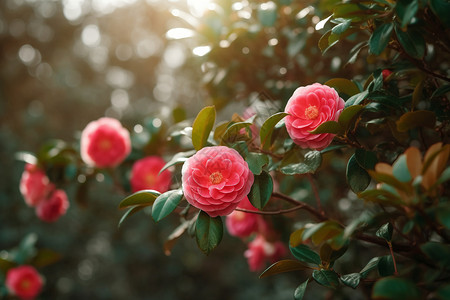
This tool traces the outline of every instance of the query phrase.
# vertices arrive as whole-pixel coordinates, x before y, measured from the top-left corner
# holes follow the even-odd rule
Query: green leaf
[[[314,270],[312,274],[312,276],[316,282],[323,286],[335,289],[339,286],[339,278],[337,274],[334,271],[330,270],[320,269],[322,270]]]
[[[13,261],[20,265],[24,264],[32,258],[37,252],[35,245],[38,239],[37,234],[33,233],[28,233],[22,240],[19,245],[18,249],[12,253]]]
[[[159,221],[168,215],[177,207],[181,200],[183,196],[182,190],[172,190],[164,193],[157,197],[153,205],[152,210],[152,215],[153,219],[157,222]]]
[[[332,33],[337,34],[341,34],[347,30],[350,27],[351,23],[351,19],[345,19],[343,22],[337,25],[332,28]]]
[[[192,151],[180,152],[174,155],[170,161],[166,163],[163,167],[159,172],[160,175],[164,170],[174,165],[181,164],[185,162],[190,156],[194,155],[196,151],[194,150],[190,150]]]
[[[288,259],[287,260],[283,260],[276,262],[267,268],[258,278],[262,278],[277,274],[294,271],[301,270],[310,269],[312,268],[303,263],[296,260],[292,260]]]
[[[444,25],[448,28],[450,27],[450,3],[446,0],[430,0],[429,3],[430,7],[433,12]]]
[[[392,31],[394,26],[393,23],[384,23],[375,29],[369,40],[369,48],[371,53],[376,55],[380,55],[386,47],[390,39]]]
[[[362,277],[360,273],[352,273],[350,274],[342,275],[340,278],[343,284],[344,284],[355,289],[359,284]]]
[[[393,231],[393,227],[391,223],[387,223],[383,225],[377,230],[376,235],[377,236],[386,240],[390,242],[392,238]]]
[[[345,78],[333,78],[324,83],[324,85],[326,85],[335,89],[339,94],[343,93],[349,96],[352,96],[359,93],[359,89],[355,83]]]
[[[376,282],[372,290],[372,298],[375,299],[392,299],[390,300],[406,299],[410,300],[421,299],[419,290],[413,283],[405,279],[397,277],[388,277],[380,279]]]
[[[338,122],[334,121],[330,120],[332,121],[327,121],[321,124],[312,131],[309,132],[312,134],[317,134],[328,133],[337,134],[342,132],[343,131],[341,126]]]
[[[439,266],[444,269],[450,269],[450,246],[437,242],[428,242],[420,246],[421,251],[429,258],[435,263]]]
[[[408,182],[413,179],[412,178],[409,170],[407,164],[406,155],[402,154],[398,158],[393,165],[392,172],[395,178],[399,180],[401,182]]]
[[[439,288],[436,292],[436,296],[441,300],[446,300],[450,299],[450,283]]]
[[[158,191],[152,190],[141,190],[127,197],[123,200],[120,202],[119,207],[121,209],[129,207],[138,205],[139,206],[148,206],[153,204],[156,198],[160,195],[161,195]]]
[[[314,173],[319,167],[322,161],[322,157],[320,151],[313,150],[308,152],[304,155],[304,159],[303,162],[298,163],[294,164],[290,164],[284,167],[282,167],[280,171],[284,174],[289,175],[299,174]]]
[[[261,145],[262,145],[264,149],[268,149],[270,147],[272,134],[276,124],[280,121],[286,116],[288,115],[287,113],[283,112],[279,112],[269,117],[263,124],[260,131],[260,137]]]
[[[216,116],[215,106],[207,106],[200,111],[197,116],[193,123],[192,130],[192,142],[194,147],[197,151],[206,146],[209,135],[214,125]]]
[[[446,84],[448,85],[443,85],[434,91],[431,97],[431,99],[442,96],[450,92],[450,84]]]
[[[54,251],[49,249],[40,249],[33,258],[30,264],[37,268],[41,268],[52,264],[57,262],[58,261],[62,258],[62,255],[57,252]]]
[[[366,278],[369,273],[373,270],[376,269],[381,258],[382,257],[375,257],[371,259],[367,264],[360,272],[362,278]]]
[[[145,206],[132,206],[121,218],[118,224],[118,227],[120,227],[125,220],[129,217],[133,215],[137,212],[145,208]]]
[[[434,128],[436,121],[435,113],[431,111],[425,110],[418,110],[416,111],[408,112],[402,115],[396,123],[397,129],[400,132],[405,132],[411,129],[419,127],[423,127]]]
[[[346,173],[347,181],[350,187],[354,193],[358,193],[364,191],[370,183],[371,178],[367,171],[360,166],[357,161],[355,154],[353,154],[349,160],[347,166]]]
[[[195,228],[196,240],[197,244],[201,251],[207,255],[214,249],[218,246],[223,236],[223,224],[222,220],[220,216],[213,218],[209,216],[206,212],[200,211],[197,219]]]
[[[378,271],[379,275],[383,277],[392,275],[395,271],[392,256],[388,255],[386,256],[382,256],[378,262],[377,268],[378,266]]]
[[[297,287],[294,292],[294,299],[297,300],[302,300],[304,296],[308,282],[309,282],[309,277],[308,279]]]
[[[262,168],[269,163],[269,159],[267,155],[266,154],[250,152],[246,155],[245,160],[248,164],[249,168],[252,173],[256,175],[260,175],[262,171]]]
[[[412,57],[416,59],[422,59],[425,53],[425,47],[426,49],[425,41],[423,37],[419,31],[407,28],[409,29],[405,32],[403,31],[396,25],[395,30],[399,42],[407,54]]]
[[[321,260],[319,255],[307,246],[303,244],[301,244],[295,247],[293,247],[289,246],[291,252],[294,256],[294,257],[303,262],[310,263],[317,265],[321,265]]]
[[[358,105],[368,97],[369,92],[370,91],[366,90],[362,92],[354,95],[348,99],[347,100],[345,103],[345,108],[352,107],[350,106]]]
[[[273,187],[273,181],[271,176],[266,171],[262,171],[260,175],[254,175],[254,182],[248,195],[248,198],[252,205],[261,210],[267,204],[270,199],[272,195]]]
[[[238,122],[229,126],[226,130],[222,137],[222,141],[227,141],[235,137],[239,134],[241,129],[246,128],[248,128],[253,124],[249,122]]]
[[[327,50],[329,47],[329,43],[328,39],[333,31],[329,30],[319,39],[318,46],[322,53],[323,55],[326,49]]]
[[[367,170],[374,169],[376,164],[378,161],[377,157],[375,152],[362,149],[356,149],[355,152],[355,156],[356,160],[361,167]]]
[[[450,204],[448,201],[445,206],[443,204],[436,212],[436,216],[439,223],[443,225],[446,229],[450,229]],[[448,167],[447,170],[450,170]]]
[[[400,18],[402,20],[401,27],[405,27],[406,26],[410,23],[412,18],[416,15],[418,8],[419,5],[418,0],[399,0],[396,5],[395,9],[396,9],[397,14]]]

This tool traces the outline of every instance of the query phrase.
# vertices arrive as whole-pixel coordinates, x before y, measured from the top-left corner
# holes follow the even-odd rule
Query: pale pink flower
[[[48,198],[40,202],[36,209],[36,213],[39,218],[44,221],[49,222],[53,222],[59,219],[63,215],[65,214],[69,206],[69,202],[66,194],[64,190],[57,189]]]
[[[6,275],[6,279],[5,284],[11,294],[16,296],[21,299],[28,300],[34,299],[40,292],[42,288],[43,284],[43,279],[33,266],[26,265],[21,266],[9,269]]]
[[[124,128],[118,120],[111,118],[102,118],[91,122],[86,126],[81,135],[81,156],[84,162],[89,165],[101,168],[114,167],[121,163],[128,155],[131,151],[131,145],[130,136],[128,130]]]
[[[253,213],[249,213],[235,210],[226,217],[226,226],[228,231],[231,235],[243,238],[247,237],[258,230],[258,226],[261,221],[262,223],[262,218],[260,215]],[[238,206],[238,208],[241,208],[254,211],[258,211],[249,201],[247,197],[245,197]]]
[[[36,165],[30,164],[26,164],[24,172],[22,174],[19,187],[20,191],[23,196],[25,201],[28,206],[35,206],[44,199],[45,199],[48,194],[54,187],[50,182],[44,171]]]
[[[250,271],[258,271],[264,268],[267,262],[273,263],[281,258],[286,255],[287,250],[283,243],[279,241],[272,243],[266,240],[263,235],[258,235],[253,241],[248,244],[248,248],[245,252],[244,255],[247,259],[249,266]]]
[[[309,133],[326,121],[337,121],[345,105],[344,101],[333,88],[317,83],[314,84],[297,88],[289,100],[285,108],[285,112],[289,114],[285,119],[286,128],[293,141],[302,148],[309,148],[319,150],[326,148],[331,142],[335,135],[330,133],[316,134]]]
[[[132,168],[130,181],[133,192],[146,189],[150,189],[158,191],[162,193],[166,192],[170,187],[172,174],[169,170],[165,170],[159,174],[159,171],[163,168],[166,163],[161,157],[157,156],[151,156],[138,160],[135,162]]]
[[[185,197],[190,204],[206,212],[212,217],[227,215],[231,213],[237,206],[248,194],[254,181],[254,177],[247,164],[236,150],[223,146],[204,147],[185,162],[182,169],[182,186]]]

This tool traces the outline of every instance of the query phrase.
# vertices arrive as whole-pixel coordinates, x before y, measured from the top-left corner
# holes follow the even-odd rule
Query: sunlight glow
[[[211,3],[211,0],[187,0],[187,3],[190,9],[190,11],[193,15],[197,17],[201,17],[205,12],[208,8]]]

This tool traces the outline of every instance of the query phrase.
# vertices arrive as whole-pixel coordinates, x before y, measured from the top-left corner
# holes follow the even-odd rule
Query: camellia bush
[[[61,141],[49,141],[37,154],[19,153],[17,157],[27,162],[19,187],[27,205],[36,209],[36,216],[47,222],[55,222],[70,208],[62,185],[79,185],[77,205],[86,205],[85,193],[90,181],[100,174],[110,177],[124,198],[118,206],[125,211],[119,225],[146,212],[157,222],[169,216],[172,233],[160,245],[168,256],[180,238],[189,238],[208,256],[218,247],[228,247],[222,240],[224,234],[230,234],[248,245],[244,254],[250,267],[261,279],[287,272],[294,278],[302,278],[292,292],[294,299],[307,299],[309,290],[320,290],[329,300],[351,295],[376,299],[450,299],[450,170],[449,166],[450,108],[450,4],[444,0],[316,1],[307,5],[281,0],[274,2],[248,1],[244,2],[222,1],[209,11],[201,24],[191,24],[198,35],[190,40],[200,47],[207,45],[210,52],[196,58],[201,61],[205,83],[214,105],[207,105],[191,119],[180,118],[176,110],[171,120],[154,119],[132,135],[117,119],[101,118],[88,124],[75,144]],[[42,284],[39,276],[29,270],[30,274],[30,290],[38,291]],[[249,107],[224,118],[222,109],[233,110],[237,102]],[[5,285],[11,290],[18,275],[8,275]],[[142,130],[151,138],[142,143]],[[3,268],[18,274],[20,269]]]

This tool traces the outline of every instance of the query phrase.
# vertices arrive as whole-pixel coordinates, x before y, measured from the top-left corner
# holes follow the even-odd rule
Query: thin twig
[[[264,215],[277,215],[289,213],[300,209],[304,208],[304,205],[300,205],[287,209],[274,211],[270,211],[250,210],[241,208],[237,208],[234,210],[239,211],[249,213]]]
[[[279,193],[274,192],[271,196],[279,199],[284,200],[293,204],[298,205],[302,205],[304,209],[316,217],[318,220],[323,221],[328,220],[328,218],[326,217],[314,208],[306,203],[297,201],[286,195]]]
[[[397,275],[398,275],[398,272],[395,258],[392,246],[392,243],[389,241],[387,241],[387,243],[389,247],[390,253],[393,260],[394,268],[394,274]]]

